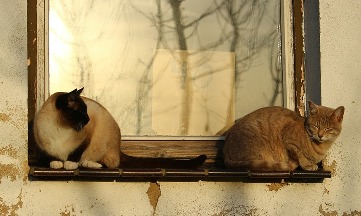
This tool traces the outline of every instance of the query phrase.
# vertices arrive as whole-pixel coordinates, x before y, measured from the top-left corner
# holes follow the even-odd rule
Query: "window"
[[[69,91],[75,88],[85,87],[84,94],[105,106],[117,121],[122,131],[122,150],[127,153],[140,156],[191,157],[206,153],[209,158],[206,163],[214,164],[221,163],[220,153],[224,131],[231,126],[236,119],[257,108],[272,105],[284,106],[292,109],[299,108],[303,99],[295,97],[297,90],[303,88],[303,81],[297,81],[303,72],[294,71],[294,60],[293,43],[292,2],[280,0],[236,1],[222,0],[210,1],[206,0],[194,1],[163,0],[145,1],[141,0],[131,1],[56,1],[50,0],[29,6],[29,76],[30,88],[29,113],[30,119],[48,96],[56,91]],[[169,146],[175,147],[176,151],[166,151]]]

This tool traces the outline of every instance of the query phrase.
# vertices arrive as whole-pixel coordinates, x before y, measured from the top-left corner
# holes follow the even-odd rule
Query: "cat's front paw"
[[[97,169],[102,167],[102,165],[101,164],[94,161],[85,160],[80,162],[79,161],[79,165],[82,167],[87,168],[93,168]]]
[[[64,164],[64,168],[67,170],[73,170],[78,168],[79,164],[77,162],[69,161],[65,161]]]
[[[64,165],[62,161],[51,161],[50,164],[50,168],[55,169],[59,169],[63,168]]]

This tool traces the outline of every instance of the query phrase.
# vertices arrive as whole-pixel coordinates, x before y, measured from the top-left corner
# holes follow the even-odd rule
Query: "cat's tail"
[[[197,157],[189,159],[171,158],[158,158],[136,157],[132,156],[122,153],[121,158],[120,168],[153,168],[176,169],[194,169],[198,168],[203,165],[207,158],[207,156],[205,155],[201,155]]]

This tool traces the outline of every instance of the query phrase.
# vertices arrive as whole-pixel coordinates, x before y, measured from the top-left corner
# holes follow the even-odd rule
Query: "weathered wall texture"
[[[361,67],[361,42],[360,38],[361,34],[361,2],[348,0],[340,2],[320,0],[321,28],[321,79],[322,103],[329,105],[344,105],[346,109],[342,135],[330,153],[328,162],[336,164],[336,176],[329,181],[330,186],[328,197],[330,199],[328,209],[324,208],[325,212],[330,212],[334,211],[340,213],[345,212],[349,213],[356,209],[361,215],[361,189],[360,185],[361,173],[361,150],[360,146],[361,140],[360,126],[361,120],[361,75],[360,71]]]
[[[0,26],[0,132],[0,215],[153,215],[155,210],[155,215],[324,215],[361,215],[361,186],[360,182],[361,172],[360,146],[361,136],[359,125],[361,121],[361,61],[361,27],[361,1],[336,1],[320,0],[321,19],[322,83],[322,103],[333,107],[343,104],[346,108],[343,132],[327,159],[328,163],[334,171],[334,177],[326,180],[321,184],[273,184],[257,183],[251,184],[243,183],[201,182],[184,183],[161,182],[159,184],[141,183],[97,182],[66,182],[50,181],[35,182],[27,180],[27,106],[26,1],[16,0],[12,1],[1,1]]]

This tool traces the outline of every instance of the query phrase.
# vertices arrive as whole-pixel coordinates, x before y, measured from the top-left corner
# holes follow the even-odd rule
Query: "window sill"
[[[321,182],[326,178],[331,178],[331,172],[323,170],[321,164],[318,171],[306,171],[297,169],[290,172],[269,172],[226,169],[223,162],[222,154],[223,140],[214,140],[198,141],[188,140],[180,142],[178,141],[130,141],[126,140],[122,142],[122,151],[127,154],[138,157],[150,157],[189,158],[193,158],[204,153],[208,156],[205,164],[198,169],[169,169],[153,168],[149,169],[141,168],[107,169],[109,168],[95,169],[86,169],[82,168],[74,170],[54,169],[46,168],[44,164],[48,164],[41,156],[30,151],[29,156],[29,163],[30,167],[29,180],[67,180],[90,181],[117,181],[122,182],[161,181],[172,181],[177,182],[194,181],[243,182],[307,182],[316,183]]]
[[[201,181],[231,181],[254,182],[276,182],[280,181],[293,182],[321,182],[326,178],[331,178],[331,172],[322,170],[314,171],[306,171],[300,170],[281,172],[274,172],[254,171],[240,170],[212,169],[179,170],[175,169],[109,169],[105,168],[101,169],[85,169],[67,170],[61,169],[57,170],[48,168],[34,167],[30,167],[29,179],[34,180],[99,180],[99,178],[105,181],[109,180],[116,181]]]

